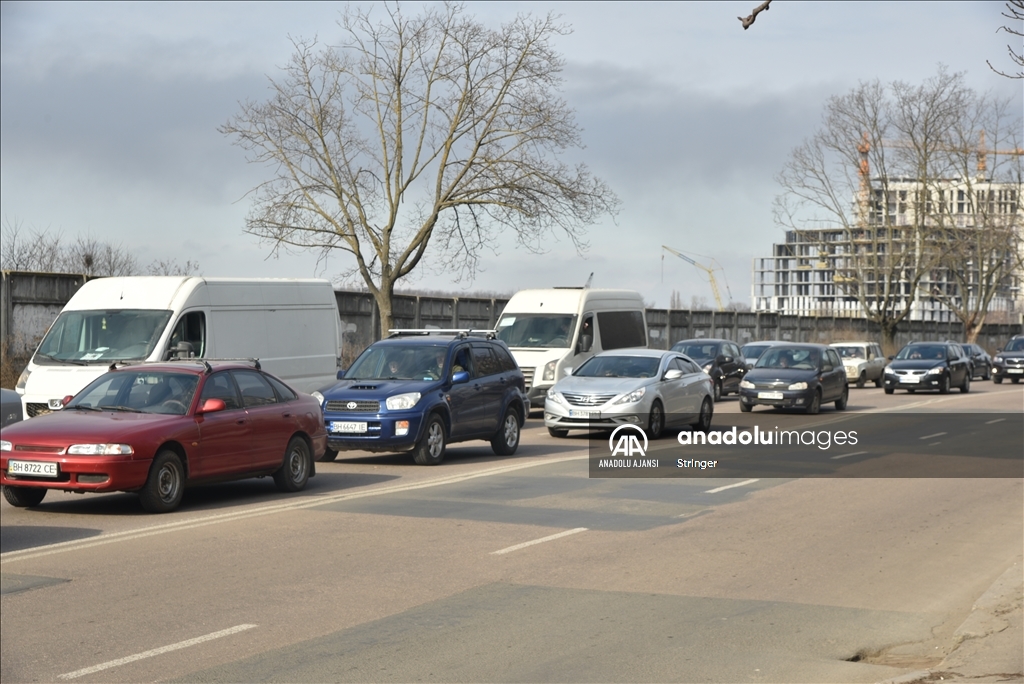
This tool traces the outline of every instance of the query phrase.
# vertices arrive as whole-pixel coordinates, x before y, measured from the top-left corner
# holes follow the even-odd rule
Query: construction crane
[[[706,273],[719,311],[725,311],[725,306],[723,303],[714,273],[715,270],[722,271],[724,276],[724,270],[718,262],[712,258],[710,260],[714,267],[710,267],[700,263],[689,256],[670,247],[662,245],[662,249],[680,258]],[[732,299],[731,291],[726,278],[725,283],[730,302]],[[662,280],[664,280],[664,254],[662,254]]]

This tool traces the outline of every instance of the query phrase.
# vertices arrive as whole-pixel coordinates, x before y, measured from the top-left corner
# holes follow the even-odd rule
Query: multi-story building
[[[809,316],[864,316],[864,309],[858,293],[872,299],[885,289],[897,309],[905,310],[916,281],[916,296],[911,304],[910,320],[956,320],[946,301],[962,305],[964,297],[976,297],[981,288],[961,285],[962,279],[974,284],[994,272],[999,275],[996,291],[987,308],[990,322],[1017,321],[1024,310],[1022,232],[1024,221],[1021,183],[1000,183],[975,179],[932,183],[930,189],[912,179],[890,179],[883,185],[879,180],[855,202],[855,225],[822,227],[786,231],[785,242],[774,244],[771,256],[753,259],[752,288],[752,310]],[[1003,263],[1001,268],[992,268],[996,261]],[[965,277],[954,277],[953,268]]]

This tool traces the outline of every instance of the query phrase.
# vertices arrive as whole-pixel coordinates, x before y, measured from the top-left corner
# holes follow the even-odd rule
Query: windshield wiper
[[[45,359],[59,363],[64,363],[74,365],[84,366],[89,365],[86,361],[84,361],[73,359],[63,359],[44,353],[37,353],[36,357]]]
[[[107,410],[125,412],[131,412],[142,413],[141,409],[120,405],[114,406],[102,406],[100,410]]]
[[[102,409],[94,406],[82,404],[67,406],[62,409],[65,410],[80,410],[101,411]]]

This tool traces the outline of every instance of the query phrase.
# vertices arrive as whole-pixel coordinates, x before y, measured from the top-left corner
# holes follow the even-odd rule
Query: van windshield
[[[33,359],[38,365],[74,364],[78,365],[99,364],[108,364],[112,361],[144,360],[151,355],[173,312],[166,310],[88,310],[62,312],[47,332]]]
[[[576,326],[577,316],[568,314],[504,314],[499,320],[497,326],[498,338],[511,348],[568,348],[571,344]]]

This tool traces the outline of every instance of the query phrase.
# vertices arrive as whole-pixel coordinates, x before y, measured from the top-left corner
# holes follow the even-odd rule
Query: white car
[[[863,388],[868,381],[874,382],[876,388],[882,387],[883,381],[883,372],[887,362],[879,345],[871,342],[854,341],[833,343],[831,347],[835,348],[841,359],[847,374],[847,381],[859,388]]]
[[[549,389],[544,406],[544,420],[550,434],[555,437],[565,437],[571,429],[586,430],[611,430],[624,423],[643,427],[649,439],[659,438],[666,428],[687,425],[705,431],[709,429],[713,412],[713,387],[711,378],[690,358],[677,352],[647,349],[619,349],[596,354]]]

